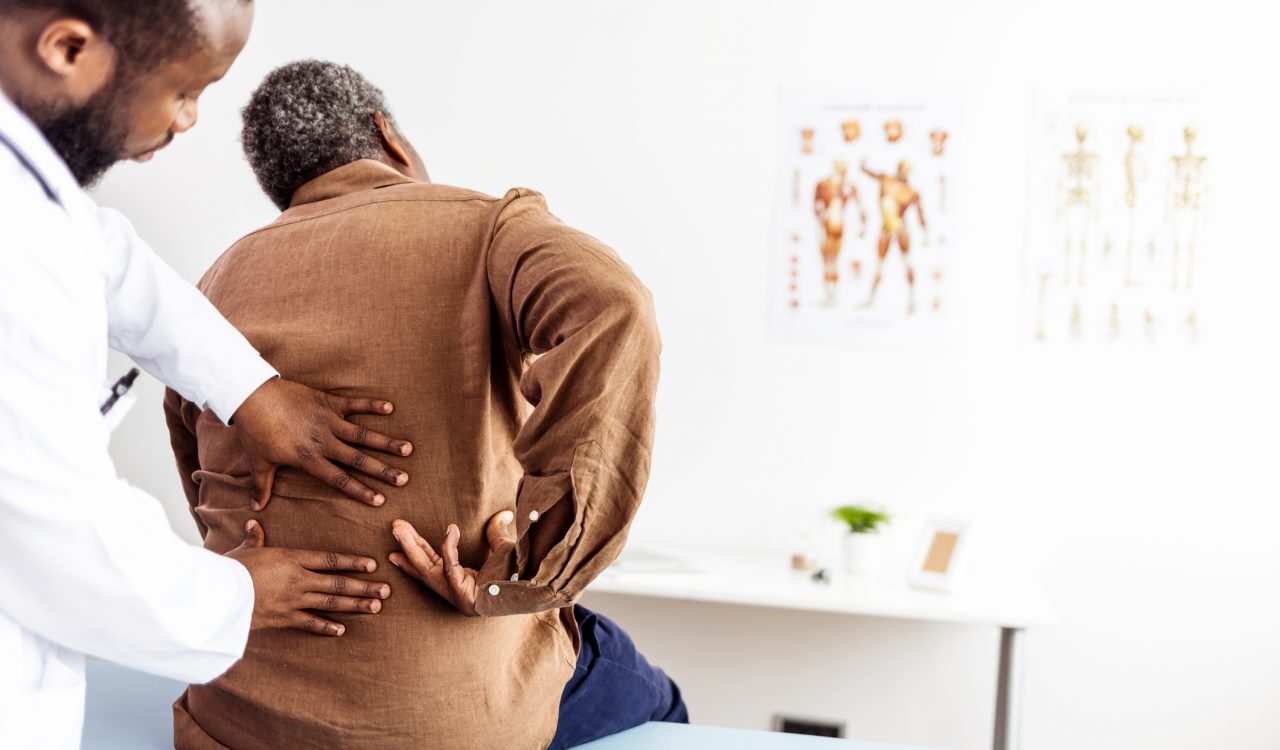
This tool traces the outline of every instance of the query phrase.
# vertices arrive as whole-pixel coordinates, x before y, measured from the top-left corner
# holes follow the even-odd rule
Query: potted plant
[[[879,532],[881,527],[891,520],[891,516],[884,511],[862,505],[846,505],[833,509],[832,516],[848,526],[848,532],[844,537],[845,568],[849,573],[876,573],[881,565],[883,554],[883,538]]]

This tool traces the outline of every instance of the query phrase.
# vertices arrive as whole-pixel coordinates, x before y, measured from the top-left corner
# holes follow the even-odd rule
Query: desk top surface
[[[870,575],[852,575],[833,570],[830,583],[814,582],[809,574],[791,570],[788,557],[781,555],[709,550],[643,549],[625,551],[621,559],[590,585],[587,592],[868,616],[1020,628],[1057,624],[1058,616],[1041,587],[1031,580],[1011,575],[1000,580],[975,574],[962,579],[956,591],[947,593],[909,587],[902,571]]]

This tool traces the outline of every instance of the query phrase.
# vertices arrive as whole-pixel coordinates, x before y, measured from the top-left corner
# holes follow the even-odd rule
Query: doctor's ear
[[[99,90],[110,80],[115,68],[116,50],[86,22],[75,18],[58,18],[47,24],[38,35],[35,51],[44,71],[56,79],[55,85],[61,89],[60,93],[68,97],[78,104],[82,103]]]

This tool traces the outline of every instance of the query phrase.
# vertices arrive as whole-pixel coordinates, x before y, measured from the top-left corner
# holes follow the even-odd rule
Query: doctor
[[[203,298],[154,255],[120,214],[97,207],[84,190],[121,158],[147,159],[196,122],[196,101],[203,89],[223,76],[245,43],[252,20],[252,5],[244,0],[0,0],[0,748],[76,748],[82,731],[85,653],[184,681],[207,682],[241,657],[250,628],[296,628],[339,637],[345,629],[315,611],[376,614],[390,591],[386,584],[368,580],[377,563],[352,554],[265,548],[263,528],[251,520],[244,544],[224,557],[185,544],[170,529],[157,501],[118,478],[107,451],[108,431],[100,414],[108,345],[125,353],[188,399],[234,424],[248,454],[255,506],[267,502],[275,464],[295,466],[370,504],[381,504],[383,496],[352,478],[342,464],[400,486],[408,475],[348,444],[406,456],[411,446],[346,421],[349,414],[387,414],[390,403],[327,395],[282,379]]]

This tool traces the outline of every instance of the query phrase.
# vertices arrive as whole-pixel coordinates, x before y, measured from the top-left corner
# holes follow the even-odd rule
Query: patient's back
[[[391,417],[355,416],[352,421],[414,443],[413,456],[385,459],[411,474],[405,488],[373,483],[388,498],[383,508],[368,507],[295,470],[280,470],[269,507],[260,513],[269,545],[359,553],[379,559],[379,570],[366,578],[390,582],[393,592],[380,615],[333,615],[347,626],[342,638],[320,637],[291,629],[252,633],[245,658],[215,683],[190,688],[175,710],[177,746],[251,748],[544,747],[554,730],[559,691],[573,669],[573,648],[557,613],[489,618],[467,618],[386,561],[396,545],[389,529],[394,518],[405,518],[436,544],[451,521],[463,528],[462,562],[477,569],[485,558],[481,530],[489,516],[513,504],[521,472],[510,448],[525,409],[517,388],[522,356],[499,332],[486,273],[487,246],[500,200],[461,189],[410,182],[383,164],[361,160],[307,184],[279,220],[239,241],[214,264],[199,286],[284,377],[336,394],[385,397],[397,407]],[[207,530],[205,546],[222,553],[239,545],[249,516],[246,461],[229,429],[208,412],[195,421],[199,455],[197,519]]]

